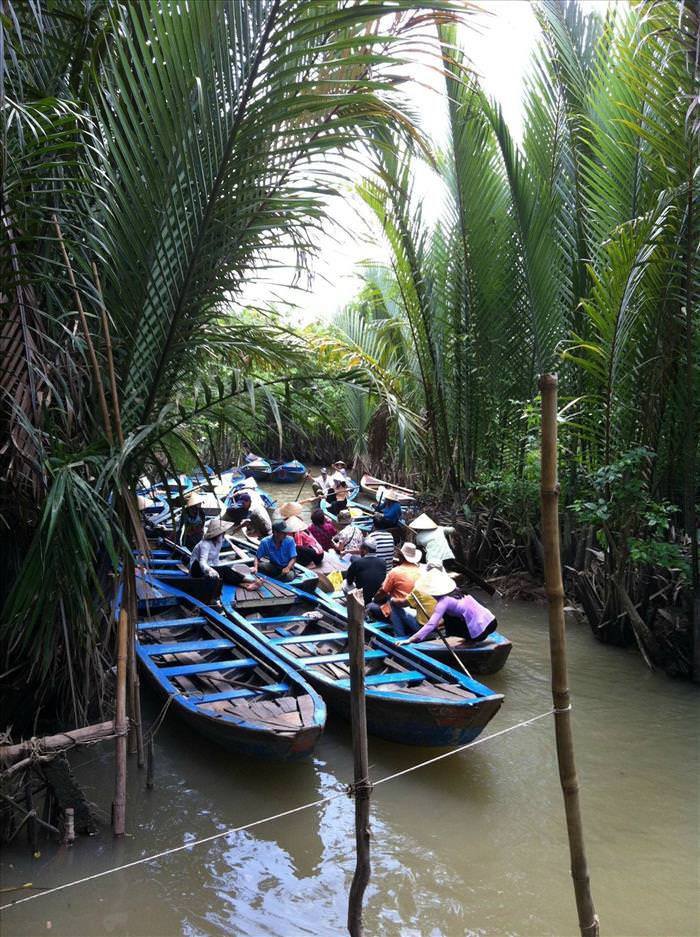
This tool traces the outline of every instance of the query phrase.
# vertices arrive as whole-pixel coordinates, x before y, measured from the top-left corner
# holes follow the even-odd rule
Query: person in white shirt
[[[228,564],[219,562],[221,550],[225,543],[225,535],[234,525],[219,518],[213,518],[206,529],[203,537],[191,552],[189,566],[190,574],[195,578],[207,577],[220,580],[222,584],[240,586],[247,590],[257,590],[261,584],[261,580],[249,574],[240,573]]]
[[[334,472],[330,477],[335,486],[336,482],[341,482],[347,485],[349,481],[349,476],[344,461],[338,459],[333,465]]]
[[[349,510],[342,510],[338,515],[338,523],[342,525],[335,537],[333,539],[333,544],[338,553],[342,556],[349,554],[359,556],[364,537],[363,532],[356,526],[352,523],[352,516]]]
[[[454,560],[454,553],[447,539],[447,534],[453,534],[456,530],[452,527],[443,527],[439,525],[426,514],[422,514],[409,524],[410,528],[415,531],[416,544],[423,550],[427,565],[450,569]]]
[[[329,476],[327,467],[321,467],[320,476],[312,477],[307,472],[307,477],[311,479],[313,492],[316,496],[327,497],[334,489],[333,479]]]

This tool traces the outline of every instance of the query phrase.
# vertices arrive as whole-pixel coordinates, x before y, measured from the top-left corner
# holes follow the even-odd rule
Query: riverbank
[[[372,799],[372,879],[366,907],[366,933],[400,937],[476,933],[529,937],[577,933],[551,719],[546,719],[377,788]],[[593,891],[605,934],[617,937],[695,936],[698,932],[697,873],[700,863],[697,778],[700,774],[699,698],[697,687],[650,673],[633,651],[599,648],[584,625],[568,628],[577,753]],[[342,796],[329,804],[31,902],[3,912],[3,934],[19,937],[52,931],[55,935],[230,935],[252,937],[335,936],[343,931],[354,853],[352,801]],[[30,860],[25,842],[4,853],[2,887],[29,881],[48,888],[341,791],[353,775],[348,728],[333,719],[312,763],[280,766],[242,761],[201,741],[177,721],[166,719],[156,741],[156,790],[147,793],[144,774],[130,764],[127,839],[115,844],[107,825],[96,839],[81,838],[71,850],[45,846],[41,860]],[[486,681],[507,697],[503,708],[488,730],[491,734],[550,708],[545,610],[525,603],[491,603],[515,648],[503,672]],[[106,818],[114,784],[112,752],[105,747],[75,757],[75,773]],[[376,779],[421,761],[431,753],[370,740],[370,765]],[[151,717],[160,703],[148,697]]]

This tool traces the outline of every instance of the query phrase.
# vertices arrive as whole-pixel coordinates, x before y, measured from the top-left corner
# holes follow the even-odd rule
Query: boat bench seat
[[[331,641],[348,640],[348,632],[329,632],[316,634],[298,635],[290,635],[287,631],[287,635],[280,637],[270,639],[270,643],[277,645],[312,643],[327,641]],[[286,629],[276,629],[279,631],[286,631]]]
[[[188,697],[189,701],[193,702],[199,705],[213,702],[237,699],[248,698],[265,694],[282,694],[288,692],[291,688],[289,684],[285,683],[277,683],[254,689],[235,689],[197,696],[195,695]]]
[[[255,626],[262,624],[269,624],[284,625],[284,624],[300,622],[309,620],[305,616],[301,615],[295,616],[279,616],[256,618],[251,618],[250,623]]]
[[[210,662],[159,668],[159,673],[165,676],[173,677],[199,674],[211,672],[247,669],[258,666],[258,661],[252,658],[244,658],[242,659],[234,659],[226,661]]]
[[[143,621],[137,623],[137,631],[151,630],[165,628],[174,628],[202,624],[206,623],[206,618],[199,616],[185,618],[175,619],[149,620]]]
[[[349,653],[337,653],[297,659],[297,663],[303,666],[327,663],[337,663],[348,662],[350,658]],[[366,660],[386,657],[386,651],[378,650],[366,650],[364,656]]]
[[[365,677],[365,685],[369,687],[376,687],[384,684],[401,683],[419,683],[425,680],[425,674],[415,671],[406,671],[387,674],[372,675]],[[336,682],[337,686],[343,688],[350,688],[350,679],[342,679]]]
[[[142,651],[151,656],[195,652],[200,651],[219,650],[228,649],[234,646],[230,640],[224,639],[212,639],[210,640],[196,641],[167,644],[140,645]]]
[[[148,565],[161,567],[172,566],[178,566],[182,564],[182,559],[174,558],[160,558],[151,556],[148,560]]]

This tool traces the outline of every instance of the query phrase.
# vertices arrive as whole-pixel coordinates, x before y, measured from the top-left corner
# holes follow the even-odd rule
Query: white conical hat
[[[308,529],[309,523],[302,518],[296,515],[291,515],[286,518],[285,531],[288,533],[293,533]]]
[[[140,495],[137,496],[138,510],[144,510],[154,506],[158,503],[157,502],[147,497]]]
[[[399,502],[401,498],[401,494],[393,489],[386,489],[383,495],[383,499],[392,501]]]
[[[187,507],[191,507],[203,504],[203,497],[201,493],[197,492],[190,492],[185,499],[185,503]]]
[[[414,586],[416,591],[436,597],[448,595],[454,591],[456,587],[453,579],[442,569],[433,567],[428,569],[420,575]]]
[[[215,517],[209,522],[203,539],[214,539],[220,535],[225,533],[233,527],[233,523],[224,521],[219,517]]]
[[[419,550],[413,542],[405,542],[399,549],[399,551],[406,560],[411,563],[419,564],[422,558],[422,551]]]
[[[279,509],[279,513],[282,518],[289,518],[293,516],[300,516],[303,510],[302,505],[298,502],[285,502]]]
[[[432,530],[438,528],[438,524],[430,518],[427,514],[423,513],[413,520],[409,525],[411,529],[420,531],[425,530]]]

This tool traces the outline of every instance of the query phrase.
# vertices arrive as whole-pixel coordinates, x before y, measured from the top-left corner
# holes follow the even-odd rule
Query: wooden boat
[[[469,644],[453,637],[448,637],[447,640],[456,656],[471,674],[486,675],[496,673],[504,667],[512,649],[512,641],[496,630],[484,641]],[[440,638],[436,638],[416,643],[410,646],[428,657],[450,667],[457,668],[454,657]],[[319,591],[317,597],[321,605],[329,609],[334,614],[346,619],[347,611],[343,593],[326,594]],[[372,621],[372,627],[388,635],[392,634],[391,625]]]
[[[383,481],[375,477],[365,473],[361,478],[360,483],[360,489],[367,497],[373,500],[377,500],[377,492],[380,487],[394,490],[398,495],[397,499],[400,504],[407,505],[414,502],[416,498],[416,492],[410,489],[395,485],[389,482]]]
[[[182,590],[201,598],[202,583],[205,577],[190,577],[189,572],[190,551],[186,547],[175,543],[167,537],[153,538],[152,548],[147,558],[142,558],[153,574],[166,579]],[[227,537],[228,549],[224,546],[219,557],[224,562],[232,562],[233,567],[242,573],[250,573],[258,542],[246,539],[243,534],[232,537]],[[303,591],[313,593],[318,585],[318,576],[311,570],[297,563],[295,577],[291,584]]]
[[[367,722],[370,733],[395,742],[427,746],[451,746],[464,744],[476,738],[501,707],[503,696],[409,647],[398,647],[393,639],[366,624],[365,673]],[[323,696],[332,711],[346,718],[350,715],[350,684],[347,623],[322,606],[316,598],[293,588],[298,600],[280,615],[272,609],[245,610],[237,606],[233,597],[221,594],[224,608],[235,624],[244,627],[302,673],[305,680]]]
[[[296,460],[278,464],[272,468],[271,476],[271,480],[277,483],[300,483],[305,476],[306,472],[305,465]]]
[[[258,457],[244,463],[240,468],[241,473],[247,477],[252,477],[258,480],[263,480],[267,479],[271,476],[272,468],[270,464],[267,460]]]
[[[274,759],[297,759],[311,752],[325,725],[326,709],[323,701],[295,670],[272,652],[270,646],[256,640],[248,629],[240,628],[198,600],[155,578],[147,576],[137,578],[138,618],[136,629],[136,656],[143,670],[158,690],[170,698],[175,711],[196,731],[224,747],[250,755]]]

